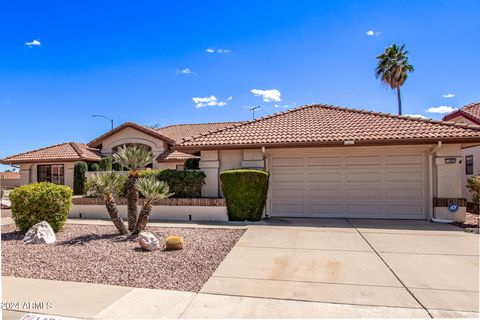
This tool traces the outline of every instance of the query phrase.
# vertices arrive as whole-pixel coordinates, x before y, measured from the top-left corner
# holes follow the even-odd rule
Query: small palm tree
[[[376,70],[376,77],[381,79],[382,82],[387,85],[393,90],[397,89],[398,109],[399,116],[402,114],[400,87],[404,85],[409,73],[414,71],[414,67],[408,62],[408,51],[404,50],[405,44],[398,46],[394,44],[384,50],[386,51],[377,57],[378,63]]]
[[[157,180],[155,177],[146,177],[142,178],[139,178],[136,183],[136,187],[140,192],[141,194],[145,196],[145,201],[142,207],[135,230],[135,234],[145,230],[148,220],[150,214],[152,209],[152,203],[157,200],[167,198],[174,194],[169,192],[169,187],[165,182]]]
[[[138,170],[143,169],[148,164],[152,162],[154,157],[150,149],[145,146],[139,145],[135,145],[131,146],[124,146],[120,148],[117,153],[113,155],[114,161],[123,167],[128,168],[130,171],[128,177],[127,195],[128,209],[128,231],[134,231],[136,226],[137,218],[138,191],[136,188],[136,181],[138,177]]]
[[[128,231],[124,224],[122,219],[118,211],[115,198],[122,188],[126,180],[125,176],[118,175],[112,172],[105,172],[96,174],[91,177],[91,183],[87,184],[92,188],[89,191],[102,196],[106,207],[112,221],[115,226],[120,233],[120,234],[124,235],[128,234]]]

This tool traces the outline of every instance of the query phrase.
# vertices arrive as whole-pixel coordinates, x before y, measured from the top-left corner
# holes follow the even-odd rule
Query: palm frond
[[[135,185],[137,189],[141,194],[145,196],[146,199],[150,201],[154,201],[167,198],[173,195],[175,193],[169,193],[169,188],[167,183],[158,180],[154,177],[142,177],[137,180]]]
[[[152,162],[154,158],[153,154],[151,150],[145,146],[139,145],[135,145],[131,146],[124,146],[119,148],[118,152],[113,155],[114,162],[119,164],[122,166],[131,170],[137,170],[143,168],[148,164]]]
[[[115,195],[119,193],[123,187],[126,181],[126,177],[122,175],[117,174],[113,172],[103,172],[101,173],[97,173],[88,178],[93,182],[88,184],[91,188],[89,191],[96,194],[104,195],[111,194]]]

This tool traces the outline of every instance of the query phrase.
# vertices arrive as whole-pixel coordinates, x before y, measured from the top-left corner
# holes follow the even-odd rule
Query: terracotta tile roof
[[[158,132],[163,135],[169,137],[179,143],[183,141],[183,139],[189,138],[193,136],[215,131],[243,123],[244,122],[220,122],[218,123],[189,124],[185,124],[171,125],[167,126],[157,129]]]
[[[416,143],[425,143],[439,140],[464,142],[471,141],[480,142],[480,127],[470,125],[447,122],[352,109],[319,104],[321,105],[309,105],[242,123],[211,133],[199,135],[185,140],[178,148],[188,150],[197,147],[241,146],[320,145],[337,145],[344,144],[344,141],[353,140],[357,144],[378,144],[411,142]]]
[[[480,125],[480,102],[475,102],[462,107],[462,108],[452,112],[443,117],[443,121],[448,121],[460,116],[462,116],[470,120],[476,124]]]
[[[128,127],[132,128],[144,133],[162,140],[173,145],[175,142],[174,140],[164,135],[156,129],[134,123],[135,122],[126,122],[121,125],[111,130],[89,142],[88,145],[91,147],[97,147],[101,144],[103,140],[112,135]]]
[[[101,158],[101,154],[99,150],[84,144],[75,142],[68,142],[34,150],[10,156],[0,160],[0,163],[9,164],[21,163],[38,162],[67,161],[77,161],[81,160],[88,161],[99,161]]]
[[[156,159],[159,162],[180,161],[182,161],[193,158],[200,158],[200,157],[190,154],[170,149],[160,154]]]

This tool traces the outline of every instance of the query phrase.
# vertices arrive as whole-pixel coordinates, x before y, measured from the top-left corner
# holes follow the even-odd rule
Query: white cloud
[[[274,104],[274,107],[277,108],[288,108],[291,107],[287,104],[282,106],[278,104]]]
[[[189,68],[184,68],[182,69],[178,69],[176,70],[176,74],[189,74],[198,75]]]
[[[369,36],[376,36],[380,35],[380,32],[372,30],[370,30],[366,32],[366,35]]]
[[[451,98],[455,97],[455,94],[451,93],[446,94],[442,95],[443,98]]]
[[[252,89],[251,92],[256,96],[261,96],[263,99],[263,101],[268,102],[274,101],[279,102],[281,101],[281,94],[279,90],[275,89],[268,90]]]
[[[419,114],[405,114],[405,116],[407,116],[415,118],[428,119],[426,116]]]
[[[432,107],[426,110],[426,112],[432,113],[436,113],[441,114],[450,113],[458,109],[455,108],[450,106],[439,106],[437,107]]]
[[[36,40],[34,40],[30,42],[26,42],[24,43],[25,45],[30,47],[35,46],[41,46],[41,45],[40,41]]]
[[[212,53],[223,54],[229,53],[232,51],[229,49],[225,49],[219,48],[217,49],[213,48],[210,48],[206,49],[207,54],[208,53]]]
[[[221,107],[227,105],[227,102],[223,101],[219,101],[215,96],[212,95],[208,97],[192,97],[193,102],[194,100],[195,106],[196,108],[200,108],[210,106],[217,106]],[[226,101],[230,101],[234,98],[233,97],[229,97]]]
[[[231,96],[227,98],[227,101],[231,101],[233,98],[233,96]]]

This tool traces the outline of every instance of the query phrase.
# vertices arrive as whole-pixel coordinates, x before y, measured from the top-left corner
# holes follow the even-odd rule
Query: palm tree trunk
[[[128,190],[127,194],[128,210],[128,230],[134,232],[137,221],[137,207],[139,195],[138,196],[138,191],[135,186],[137,180],[137,176],[136,172],[131,172],[128,176]]]
[[[124,224],[122,219],[118,211],[115,200],[112,194],[111,194],[104,196],[104,201],[108,212],[113,223],[117,229],[120,233],[120,234],[124,235],[128,234],[128,231]]]
[[[397,88],[397,92],[398,108],[398,114],[401,115],[402,115],[402,108],[401,99],[400,86],[398,86]]]
[[[150,214],[152,209],[152,206],[150,201],[146,200],[140,212],[138,220],[135,231],[135,233],[138,233],[145,230],[148,220]]]

